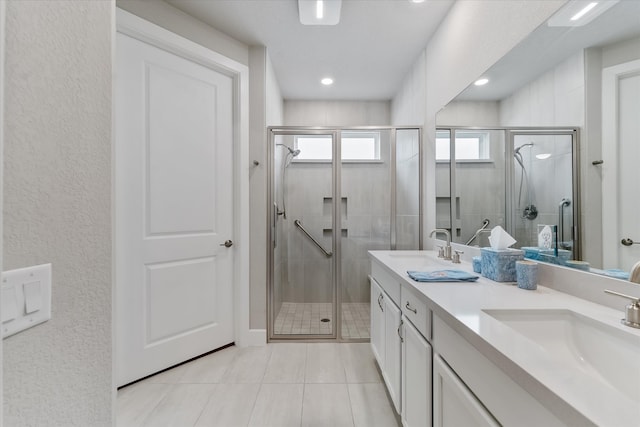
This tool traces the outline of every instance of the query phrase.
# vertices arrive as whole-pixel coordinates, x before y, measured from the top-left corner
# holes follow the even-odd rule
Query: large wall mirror
[[[436,220],[438,227],[450,229],[455,243],[488,247],[488,230],[499,224],[518,240],[514,247],[538,248],[545,224],[553,228],[556,251],[550,257],[547,251],[537,259],[564,265],[566,260],[578,260],[570,266],[624,279],[633,265],[640,260],[640,200],[637,196],[640,183],[640,12],[640,1],[629,0],[600,2],[580,17],[576,18],[590,2],[572,0],[478,79],[487,79],[486,84],[472,84],[438,114],[436,142]]]

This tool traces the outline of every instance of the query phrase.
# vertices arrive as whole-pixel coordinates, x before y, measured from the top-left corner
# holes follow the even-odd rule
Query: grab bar
[[[309,232],[305,229],[300,221],[300,220],[295,219],[294,223],[314,244],[324,253],[327,258],[332,257],[332,252],[326,250]]]
[[[490,224],[490,220],[488,219],[484,219],[481,228],[478,229],[475,233],[465,244],[467,246],[476,239],[481,232],[485,230],[488,225]]]
[[[564,207],[570,205],[571,201],[567,198],[563,198],[559,205],[559,225],[558,240],[560,240],[560,245],[566,250],[567,246],[564,242]]]

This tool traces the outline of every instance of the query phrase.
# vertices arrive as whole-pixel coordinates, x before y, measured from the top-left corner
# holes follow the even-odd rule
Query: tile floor
[[[400,425],[387,395],[368,343],[278,343],[260,347],[230,347],[119,390],[117,400],[117,427],[147,426],[200,427],[272,426],[277,427],[300,426],[331,427],[396,427]]]
[[[332,303],[298,303],[284,302],[274,322],[274,334],[332,334]],[[368,339],[370,335],[370,303],[342,303],[342,339]],[[321,319],[329,319],[329,322],[322,322]]]

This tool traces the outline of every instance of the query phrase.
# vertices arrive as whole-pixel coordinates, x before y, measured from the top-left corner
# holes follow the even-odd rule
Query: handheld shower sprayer
[[[525,167],[522,153],[520,151],[522,148],[535,146],[533,142],[529,142],[521,145],[515,148],[513,154],[514,158],[520,166],[521,170],[520,183],[518,198],[518,207],[522,208],[522,203],[523,183],[526,182],[528,204],[523,208],[521,216],[523,219],[533,220],[538,216],[538,212],[537,208],[533,202],[533,193],[527,172]]]
[[[284,155],[283,170],[281,175],[282,195],[282,210],[277,210],[277,216],[282,215],[283,219],[287,219],[286,208],[286,186],[285,188],[286,172],[287,168],[293,159],[293,158],[298,156],[302,151],[299,149],[294,149],[282,143],[277,143],[276,146],[281,146],[287,149],[289,151]]]

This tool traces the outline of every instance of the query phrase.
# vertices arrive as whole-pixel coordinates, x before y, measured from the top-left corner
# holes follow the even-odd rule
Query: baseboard
[[[236,341],[236,345],[241,347],[254,346],[262,346],[266,345],[267,339],[267,334],[265,329],[251,329],[242,335],[243,337]]]

